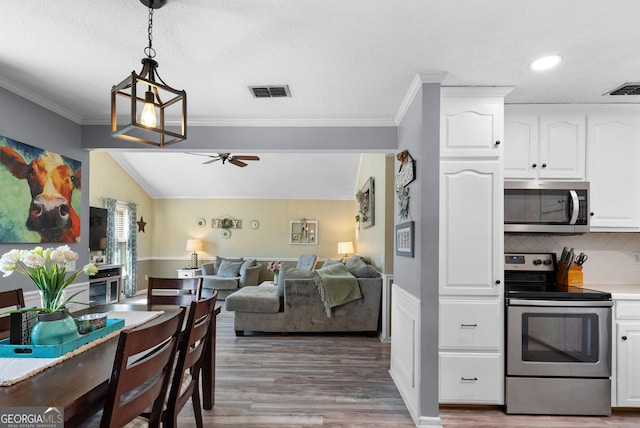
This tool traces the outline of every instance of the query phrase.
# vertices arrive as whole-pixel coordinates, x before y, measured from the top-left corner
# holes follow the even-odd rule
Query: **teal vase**
[[[71,317],[66,313],[62,311],[52,313],[38,313],[38,321],[32,330],[31,335],[32,345],[58,345],[75,339],[79,337],[77,326]]]

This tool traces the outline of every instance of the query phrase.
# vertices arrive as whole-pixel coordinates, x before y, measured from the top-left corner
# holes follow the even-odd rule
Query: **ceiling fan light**
[[[562,56],[558,55],[548,55],[550,56],[541,57],[533,61],[529,66],[530,69],[534,71],[542,71],[550,69],[558,65],[562,60]]]

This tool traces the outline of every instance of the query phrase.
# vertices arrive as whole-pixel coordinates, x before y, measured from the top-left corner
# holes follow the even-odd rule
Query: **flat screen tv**
[[[103,251],[106,249],[107,229],[107,210],[103,208],[90,207],[90,218],[89,241],[89,247],[90,251]]]

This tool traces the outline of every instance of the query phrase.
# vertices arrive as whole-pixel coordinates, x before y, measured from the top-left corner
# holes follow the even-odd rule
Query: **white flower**
[[[5,259],[4,256],[3,257],[0,261],[0,271],[4,273],[3,277],[6,277],[10,275],[14,272],[15,268],[15,262],[12,262],[9,258]]]
[[[21,254],[19,250],[15,249],[14,249],[2,255],[2,260],[5,261],[14,263],[19,261],[21,257]]]
[[[98,271],[97,267],[92,263],[89,263],[83,267],[83,271],[86,275],[91,276],[95,275]]]
[[[44,267],[46,263],[46,259],[41,255],[34,252],[29,252],[23,255],[22,262],[28,267],[33,268]]]
[[[66,261],[64,252],[60,251],[56,249],[57,250],[52,250],[49,255],[49,258],[55,263],[59,265],[64,265]]]

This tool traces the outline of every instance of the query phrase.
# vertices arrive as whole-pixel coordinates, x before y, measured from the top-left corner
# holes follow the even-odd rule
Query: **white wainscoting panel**
[[[390,374],[404,401],[413,419],[417,423],[420,417],[420,408],[419,404],[420,396],[420,303],[419,299],[405,291],[394,283],[392,287],[391,334],[392,338],[391,345],[391,353]]]

